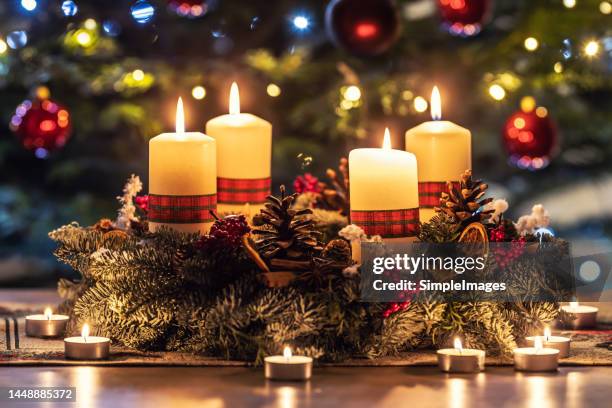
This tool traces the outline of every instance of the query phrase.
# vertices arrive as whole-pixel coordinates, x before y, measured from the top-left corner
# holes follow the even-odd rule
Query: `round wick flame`
[[[436,121],[441,119],[441,98],[439,90],[437,86],[434,86],[433,90],[432,91],[430,104],[431,106],[431,113],[432,119]]]
[[[44,310],[44,315],[47,320],[50,320],[52,316],[52,309],[48,307]]]
[[[89,337],[90,328],[89,330],[89,325],[86,323],[85,323],[82,328],[81,335],[86,343],[87,339],[88,335]]]
[[[236,82],[233,82],[231,86],[230,92],[229,109],[229,113],[232,114],[240,114],[240,101],[239,90],[238,86]]]
[[[460,352],[458,353],[461,353],[463,349],[461,341],[459,338],[455,338],[454,341],[454,348]]]
[[[391,148],[391,140],[389,128],[385,128],[383,143],[382,148],[388,150],[392,149]]]
[[[546,341],[548,341],[551,335],[551,330],[547,325],[544,330],[544,337]]]
[[[543,348],[543,344],[542,339],[541,337],[537,336],[534,341],[534,347],[537,355]]]
[[[183,102],[181,97],[178,98],[176,113],[176,133],[179,134],[183,134],[185,131],[185,122],[184,113]]]
[[[577,308],[579,306],[579,302],[577,301],[573,302],[569,302],[570,309],[571,308]]]
[[[292,356],[292,352],[290,347],[288,346],[286,346],[283,351],[283,355],[286,360],[290,360]]]

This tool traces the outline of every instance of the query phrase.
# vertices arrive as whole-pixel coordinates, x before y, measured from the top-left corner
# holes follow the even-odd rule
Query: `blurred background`
[[[508,199],[513,218],[530,212],[532,204],[542,203],[551,215],[554,232],[571,240],[583,252],[611,252],[612,223],[612,2],[603,0],[337,0],[329,1],[253,0],[2,0],[0,10],[0,286],[54,286],[61,269],[52,256],[53,247],[47,231],[74,220],[84,225],[115,215],[123,182],[132,173],[139,174],[147,186],[147,140],[164,131],[173,130],[177,96],[185,99],[188,129],[203,131],[206,120],[226,112],[230,83],[239,82],[243,111],[254,113],[274,123],[273,185],[292,184],[295,177],[308,172],[320,178],[354,147],[380,146],[385,125],[391,128],[394,147],[402,149],[405,130],[429,119],[428,99],[434,84],[441,88],[443,117],[472,130],[474,172],[490,183],[492,196]]]

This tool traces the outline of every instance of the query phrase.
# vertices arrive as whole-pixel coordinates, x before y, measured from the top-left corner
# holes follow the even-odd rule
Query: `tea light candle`
[[[434,86],[431,98],[431,111],[432,121],[425,122],[407,131],[405,135],[405,148],[417,157],[418,169],[420,216],[420,222],[428,222],[435,214],[434,207],[439,206],[440,192],[447,192],[446,182],[450,181],[458,185],[461,175],[466,170],[471,169],[471,135],[470,131],[452,122],[442,120],[441,99],[438,88]]]
[[[222,213],[244,213],[246,204],[250,205],[250,211],[256,214],[264,207],[266,198],[271,192],[271,163],[272,141],[272,125],[267,121],[250,113],[241,113],[238,85],[234,82],[230,90],[229,113],[213,118],[206,123],[206,133],[216,140],[217,146],[217,177],[218,211]]]
[[[576,330],[581,329],[593,328],[596,327],[598,308],[592,306],[580,305],[579,302],[570,302],[569,305],[561,306],[561,310],[571,315],[575,318],[567,323],[569,327]]]
[[[53,315],[51,308],[46,308],[44,314],[32,315],[26,316],[26,335],[30,337],[39,337],[43,338],[48,337],[59,337],[65,332],[66,326],[69,319],[68,316],[62,315]]]
[[[105,337],[89,336],[89,328],[88,324],[84,324],[82,330],[81,337],[71,337],[64,339],[65,352],[65,356],[67,359],[80,360],[97,360],[106,359],[109,357],[110,347],[110,339]]]
[[[544,335],[542,339],[543,343],[543,347],[547,348],[551,348],[559,350],[559,358],[565,358],[569,357],[570,345],[571,342],[569,338],[561,336],[552,336],[550,328],[546,327],[544,331]],[[535,346],[535,340],[540,336],[531,336],[526,338],[527,342],[531,347]]]
[[[475,373],[484,370],[485,360],[485,351],[476,349],[463,349],[460,339],[456,338],[454,341],[454,348],[441,349],[437,351],[438,365],[441,371],[449,373]]]
[[[311,379],[313,358],[303,356],[293,356],[290,347],[284,347],[283,356],[269,356],[264,359],[265,367],[265,378],[273,380],[298,381],[302,381]]]
[[[521,371],[537,372],[538,371],[556,371],[558,367],[559,350],[551,348],[544,348],[541,337],[537,336],[534,340],[534,347],[513,349],[515,369]]]

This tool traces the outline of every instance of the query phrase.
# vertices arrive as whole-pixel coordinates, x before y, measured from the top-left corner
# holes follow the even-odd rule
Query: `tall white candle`
[[[216,211],[216,151],[215,140],[202,133],[196,132],[185,132],[183,105],[180,97],[177,104],[176,133],[164,133],[151,139],[149,143],[149,228],[153,232],[165,226],[179,231],[191,233],[195,232],[206,233],[214,220],[209,211]]]
[[[362,148],[352,150],[349,155],[351,222],[359,226],[369,235],[379,235],[386,238],[399,238],[417,235],[419,218],[418,197],[417,164],[415,156],[407,151],[391,149],[389,129],[386,129],[382,148]]]
[[[441,120],[441,100],[438,88],[434,86],[431,99],[431,113],[433,121],[423,123],[407,131],[405,136],[406,150],[415,154],[418,164],[420,207],[420,222],[427,222],[435,214],[434,207],[439,205],[440,192],[447,191],[446,182],[449,181],[458,183],[461,175],[465,170],[471,169],[471,135],[470,131],[452,122]]]
[[[219,116],[208,121],[206,125],[206,133],[215,139],[217,143],[218,211],[222,213],[230,213],[245,212],[245,206],[254,214],[264,207],[265,198],[271,193],[271,161],[272,125],[267,121],[252,114],[240,112],[240,103],[239,92],[237,84],[233,83],[230,91],[229,114]]]

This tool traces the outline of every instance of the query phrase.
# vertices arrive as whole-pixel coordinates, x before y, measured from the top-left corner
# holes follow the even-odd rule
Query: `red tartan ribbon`
[[[384,238],[403,237],[414,236],[418,233],[419,223],[419,208],[413,208],[411,209],[388,210],[370,211],[360,211],[352,210],[350,214],[352,223],[357,225],[362,228],[367,235],[379,235]]]
[[[230,204],[247,204],[245,203],[257,204],[264,203],[267,196],[271,194],[271,177],[259,179],[241,179],[217,178],[217,191],[219,203]]]
[[[164,195],[149,194],[149,202],[148,219],[153,222],[181,224],[213,222],[214,218],[210,213],[211,210],[216,212],[217,204],[217,194],[180,196]]]
[[[448,192],[446,182],[418,182],[419,196],[419,206],[422,208],[432,208],[440,205],[440,194],[443,192]],[[452,182],[454,188],[459,189],[460,183],[458,182]]]

